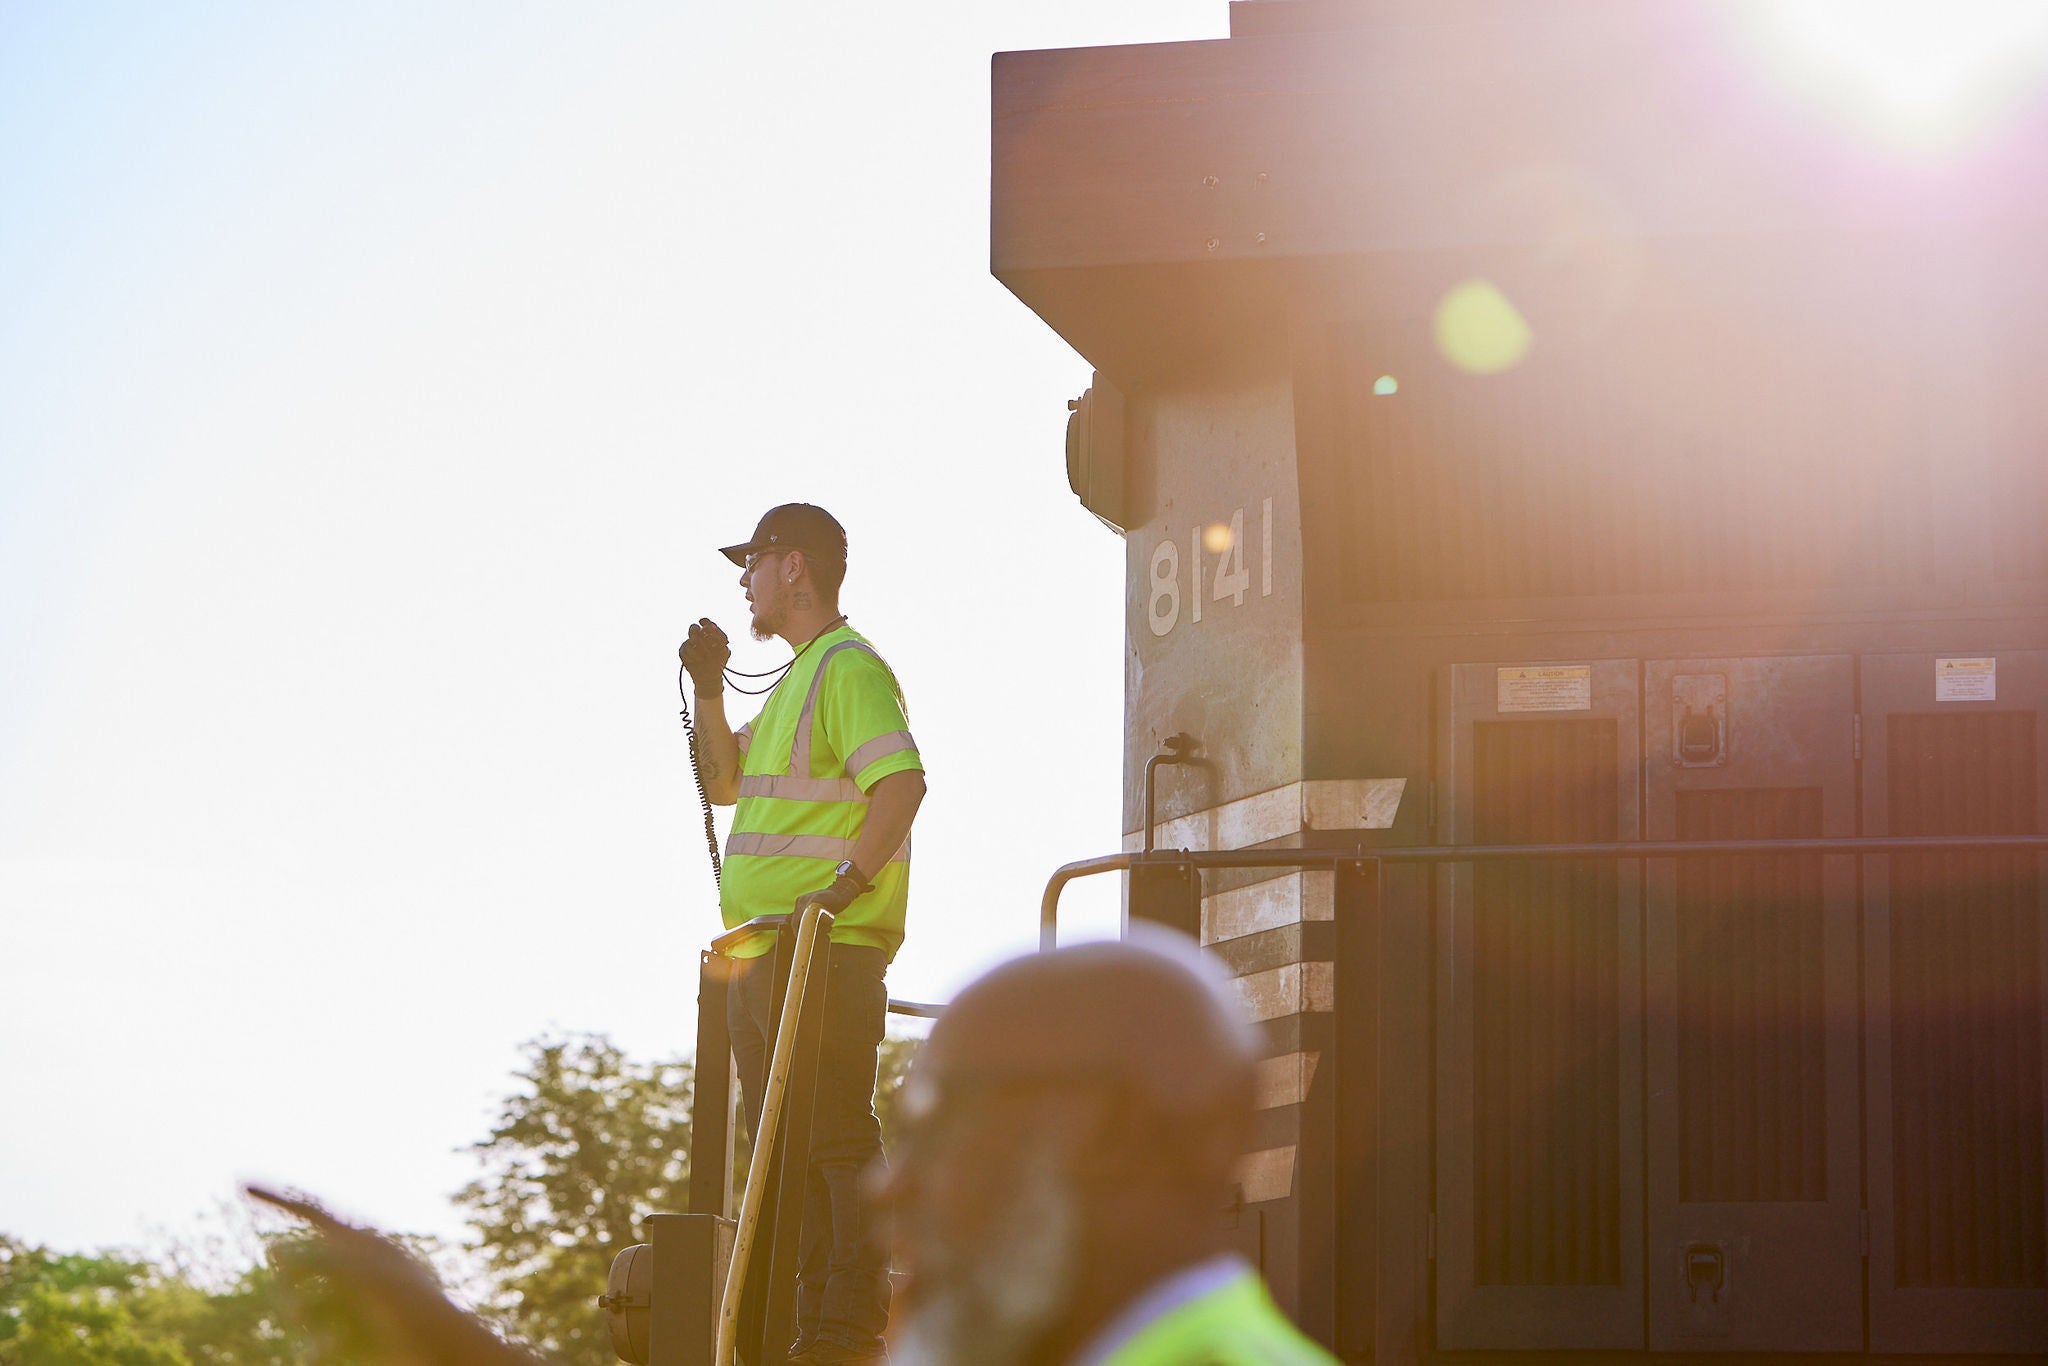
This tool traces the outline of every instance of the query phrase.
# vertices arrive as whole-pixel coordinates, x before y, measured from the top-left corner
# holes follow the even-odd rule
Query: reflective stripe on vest
[[[916,748],[914,740],[908,731],[895,731],[877,737],[856,748],[845,760],[844,767],[849,776],[856,775],[874,762],[889,755]]]
[[[739,787],[739,797],[757,796],[790,800],[821,802],[864,802],[868,799],[856,782],[848,778],[815,778],[790,775],[742,775]]]
[[[726,856],[781,857],[823,860],[835,863],[851,859],[857,840],[818,835],[735,832],[728,837]],[[907,837],[903,845],[888,861],[892,863],[904,863],[909,861],[911,841]]]
[[[808,777],[810,773],[810,756],[816,697],[832,656],[847,648],[858,648],[880,659],[878,654],[860,640],[848,639],[834,644],[824,652],[812,677],[793,735],[789,775],[793,777]],[[845,767],[849,776],[856,771],[850,762]]]

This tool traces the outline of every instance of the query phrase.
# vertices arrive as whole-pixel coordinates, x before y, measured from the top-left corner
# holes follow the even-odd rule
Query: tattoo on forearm
[[[706,761],[700,764],[700,771],[705,780],[715,780],[721,775],[721,769],[718,763],[714,761]]]

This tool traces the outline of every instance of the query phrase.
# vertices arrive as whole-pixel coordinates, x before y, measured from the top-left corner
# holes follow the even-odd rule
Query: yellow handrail
[[[795,1042],[796,1027],[812,958],[821,908],[811,904],[802,910],[792,954],[790,975],[777,1028],[773,1053],[763,1092],[763,1102],[726,1279],[721,1298],[714,1359],[715,1366],[731,1366],[736,1348],[739,1312],[755,1231],[769,1173],[772,1152]]]

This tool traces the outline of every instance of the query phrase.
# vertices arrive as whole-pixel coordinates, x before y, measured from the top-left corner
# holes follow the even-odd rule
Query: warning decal
[[[1935,701],[1940,702],[1963,702],[1994,701],[1996,697],[1996,657],[1945,657],[1935,660]]]
[[[1501,713],[1569,711],[1590,711],[1592,707],[1592,668],[1588,665],[1498,667],[1496,710]]]

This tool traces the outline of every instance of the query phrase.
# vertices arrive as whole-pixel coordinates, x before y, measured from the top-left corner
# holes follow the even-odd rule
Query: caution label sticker
[[[1501,713],[1530,712],[1587,711],[1592,710],[1592,668],[1588,665],[1498,667],[1496,710]]]
[[[1996,697],[1996,657],[1942,657],[1935,661],[1935,697],[1937,702],[1965,702],[1994,701]]]

